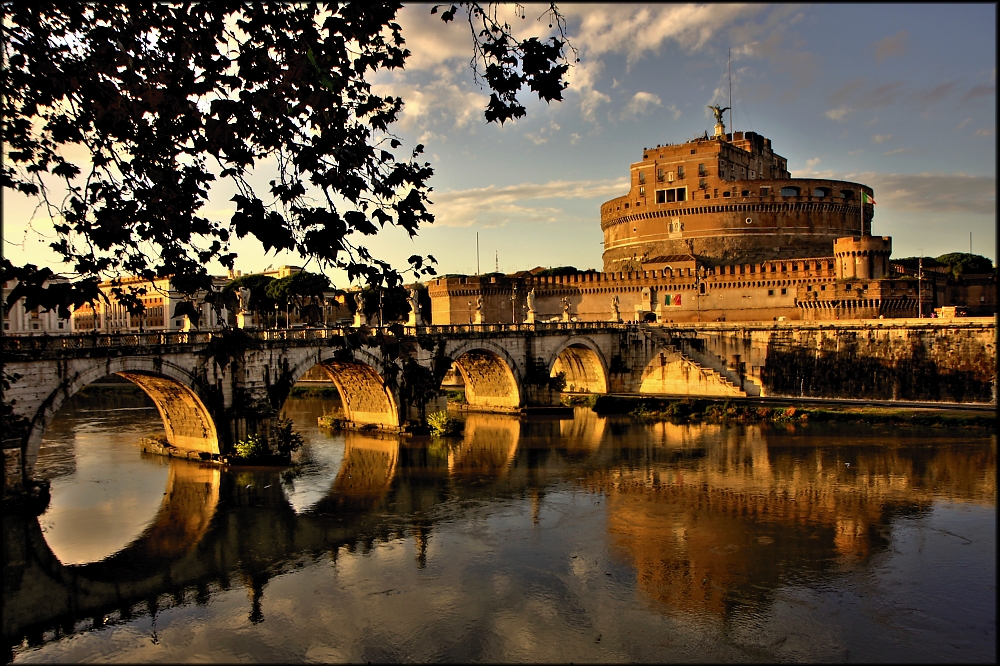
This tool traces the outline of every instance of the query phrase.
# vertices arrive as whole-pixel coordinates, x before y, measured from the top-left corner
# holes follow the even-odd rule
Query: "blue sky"
[[[471,39],[467,22],[442,23],[424,4],[405,7],[398,18],[412,55],[405,71],[377,75],[376,91],[402,96],[407,105],[395,130],[407,146],[422,142],[434,170],[432,201],[437,221],[411,240],[399,232],[384,233],[368,246],[375,254],[402,265],[412,253],[436,255],[441,273],[476,272],[476,233],[480,234],[482,271],[512,271],[541,265],[601,268],[600,202],[625,193],[629,164],[640,159],[644,146],[687,140],[712,128],[708,103],[728,105],[727,52],[732,51],[734,126],[769,136],[775,151],[786,157],[793,176],[843,178],[872,186],[877,203],[873,233],[893,236],[894,257],[968,250],[971,231],[974,252],[996,259],[996,8],[993,4],[791,5],[560,5],[581,61],[571,69],[564,102],[549,105],[530,99],[527,117],[502,127],[485,123],[482,113],[489,95],[477,86],[470,71]],[[23,228],[31,207],[5,200],[5,252],[10,258],[46,262],[43,238]],[[267,255],[249,243],[237,247],[243,272],[302,261],[293,255]],[[526,5],[524,20],[508,15],[519,34],[549,34],[548,19],[535,20],[546,7]],[[229,195],[220,191],[207,208],[222,219],[229,218]],[[32,226],[44,234],[46,221],[36,216]]]

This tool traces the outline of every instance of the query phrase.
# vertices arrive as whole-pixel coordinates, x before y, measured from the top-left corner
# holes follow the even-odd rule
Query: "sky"
[[[928,4],[884,5],[688,5],[560,4],[570,41],[581,61],[570,68],[564,101],[547,104],[523,93],[528,116],[502,126],[484,122],[488,93],[476,83],[469,65],[472,37],[463,16],[446,25],[424,5],[405,6],[398,18],[411,55],[402,71],[378,73],[372,80],[377,93],[401,96],[406,104],[394,131],[408,148],[421,142],[433,170],[431,201],[436,220],[412,239],[399,230],[386,230],[368,244],[374,254],[402,268],[411,254],[435,255],[438,273],[512,272],[544,265],[601,269],[602,239],[599,211],[602,202],[627,193],[629,165],[641,159],[644,146],[683,142],[712,129],[714,120],[707,104],[729,105],[728,57],[731,52],[733,130],[756,132],[770,138],[775,152],[787,158],[791,176],[842,179],[871,185],[877,202],[872,233],[893,236],[893,257],[964,252],[972,251],[996,261],[996,7],[992,4]],[[58,267],[48,246],[50,223],[23,198],[4,196],[4,253],[8,258]],[[246,273],[286,264],[303,265],[293,254],[265,254],[257,244],[237,242],[237,268]],[[518,36],[552,35],[544,5],[524,5],[524,19],[504,8]],[[231,194],[219,189],[206,208],[209,216],[227,220],[232,213]],[[337,286],[347,286],[345,277],[329,271]]]

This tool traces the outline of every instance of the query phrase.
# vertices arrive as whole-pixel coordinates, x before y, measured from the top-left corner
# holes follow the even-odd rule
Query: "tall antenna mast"
[[[731,60],[731,47],[728,52],[729,54],[727,69],[728,71],[729,89],[730,132],[735,140],[735,129],[733,123],[732,94]]]

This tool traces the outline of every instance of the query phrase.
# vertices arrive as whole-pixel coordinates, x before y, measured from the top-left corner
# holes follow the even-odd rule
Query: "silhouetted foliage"
[[[99,298],[98,282],[126,274],[149,279],[169,275],[180,292],[211,292],[210,261],[233,268],[232,238],[252,237],[267,251],[294,251],[323,269],[336,266],[372,288],[393,290],[403,284],[399,271],[370,253],[363,240],[390,224],[412,235],[434,219],[427,209],[431,166],[419,160],[421,144],[399,155],[403,143],[389,131],[404,104],[400,97],[373,95],[368,78],[379,71],[401,69],[409,54],[395,17],[400,3],[242,3],[229,0],[175,4],[138,0],[126,3],[40,2],[5,4],[1,111],[7,152],[0,174],[4,188],[35,196],[53,221],[57,239],[51,246],[77,275],[73,284],[40,288],[48,270],[3,260],[3,279],[18,278],[29,306],[68,308]],[[496,20],[496,8],[461,2],[473,27],[474,75],[493,90],[485,119],[500,122],[525,115],[516,97],[524,85],[548,101],[560,99],[567,67],[563,55],[564,39],[514,39],[509,26]],[[202,211],[212,189],[225,182],[235,189],[234,210],[229,220],[212,220]],[[273,162],[276,175],[265,193],[253,187],[251,175],[262,162]],[[133,313],[143,310],[140,294],[117,282],[115,294]],[[413,255],[405,272],[432,276],[434,258]],[[552,5],[546,12],[563,30],[563,19]],[[441,17],[450,21],[459,7],[451,7]]]
[[[948,253],[935,258],[922,256],[924,269],[929,269],[947,267],[951,273],[953,278],[957,279],[963,274],[995,274],[996,270],[991,260],[980,255],[965,253]],[[898,259],[893,259],[892,262],[911,270],[918,270],[921,257],[907,257]]]

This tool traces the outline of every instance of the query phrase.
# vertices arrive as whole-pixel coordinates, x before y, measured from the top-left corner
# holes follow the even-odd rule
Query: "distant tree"
[[[313,322],[317,319],[317,309],[323,303],[324,292],[330,289],[330,279],[324,275],[302,271],[271,281],[265,289],[268,298],[280,304],[292,304],[302,316]]]
[[[966,253],[950,253],[936,257],[936,261],[939,265],[943,265],[950,268],[953,276],[957,279],[963,274],[993,274],[995,271],[992,261],[985,257],[978,255]]]
[[[276,301],[268,295],[268,286],[275,281],[273,277],[261,274],[249,274],[240,276],[227,284],[223,290],[224,301],[229,309],[235,310],[238,302],[237,294],[242,288],[250,291],[250,309],[259,312],[270,312],[274,307]]]
[[[575,274],[581,272],[576,267],[570,266],[562,266],[558,267],[546,269],[538,273],[537,276],[543,277],[569,275]]]
[[[169,275],[183,293],[212,292],[207,265],[214,260],[232,269],[236,256],[230,245],[234,238],[254,238],[267,251],[293,251],[324,269],[334,267],[373,288],[393,290],[402,284],[401,272],[371,254],[363,241],[389,224],[412,234],[434,219],[427,209],[431,166],[418,160],[423,145],[398,155],[402,142],[389,131],[403,107],[402,98],[373,94],[368,78],[380,71],[402,69],[409,54],[396,16],[399,2],[248,3],[225,0],[173,4],[150,0],[100,2],[39,0],[4,4],[0,112],[4,128],[5,156],[0,174],[3,187],[36,197],[52,221],[57,238],[51,246],[76,275],[72,283],[40,288],[47,269],[2,259],[3,279],[18,278],[28,305],[64,309],[100,298],[98,282],[111,277],[117,298],[135,313],[144,309],[140,297],[120,281],[124,274],[150,279]],[[433,8],[447,22],[464,9],[472,32],[474,77],[493,91],[484,117],[491,123],[525,115],[517,96],[525,86],[547,101],[560,100],[568,64],[564,54],[565,39],[515,39],[511,26],[497,19],[496,7],[471,2]],[[235,190],[233,215],[225,221],[211,220],[203,211],[212,189],[225,180]],[[263,193],[251,182],[254,168],[266,160],[276,162],[276,176]],[[433,274],[433,258],[413,255],[406,270],[416,276]],[[553,4],[545,12],[562,33],[564,22]]]

